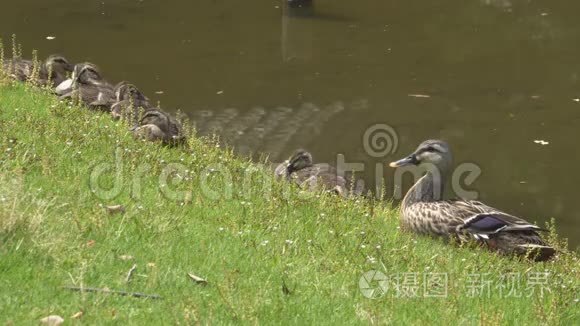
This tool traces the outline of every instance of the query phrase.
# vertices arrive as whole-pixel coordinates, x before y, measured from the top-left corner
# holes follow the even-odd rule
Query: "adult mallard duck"
[[[170,145],[179,145],[184,143],[186,139],[182,132],[182,126],[177,120],[167,113],[159,109],[152,109],[145,112],[138,125],[132,129],[135,137],[151,141],[160,141],[165,144]]]
[[[123,116],[131,118],[136,123],[139,115],[139,110],[147,111],[153,108],[149,100],[135,85],[128,83],[130,82],[123,81],[116,85],[114,90],[115,94],[115,102],[111,107],[111,116],[116,120],[120,119]]]
[[[103,80],[99,69],[94,64],[88,63],[83,63],[75,65],[71,78],[64,81],[56,87],[55,92],[59,95],[61,99],[78,99],[91,109],[106,111],[110,111],[111,107],[115,102],[115,96],[114,89],[112,85]]]
[[[11,59],[4,62],[4,68],[11,77],[19,81],[27,81],[33,78],[37,78],[38,84],[42,86],[47,85],[51,85],[51,87],[55,87],[64,81],[69,73],[73,72],[73,65],[69,63],[67,59],[60,55],[50,55],[43,63],[39,65],[36,77],[33,76],[34,70],[34,61],[18,58]]]
[[[301,187],[311,190],[323,188],[333,192],[343,197],[347,197],[349,195],[354,179],[339,174],[336,168],[326,163],[320,163],[314,164],[311,153],[303,149],[299,149],[287,160],[276,167],[275,172],[276,177],[280,178],[284,178],[295,183]],[[362,183],[355,183],[356,187],[351,194],[358,195],[362,195],[364,191],[364,187]]]
[[[542,229],[520,218],[486,205],[478,201],[464,200],[443,200],[443,193],[445,181],[451,172],[452,164],[452,156],[449,145],[445,142],[440,140],[427,140],[420,144],[416,150],[406,158],[390,163],[390,167],[399,167],[411,165],[426,167],[426,172],[411,188],[402,201],[401,208],[402,228],[418,233],[449,238],[458,238],[462,240],[473,239],[491,249],[506,254],[526,255],[538,261],[543,261],[553,257],[555,249],[547,245],[541,238],[539,233]]]

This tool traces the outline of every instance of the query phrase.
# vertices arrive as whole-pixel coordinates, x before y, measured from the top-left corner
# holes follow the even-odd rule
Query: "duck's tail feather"
[[[496,250],[504,254],[523,256],[536,261],[545,261],[555,256],[556,250],[548,244],[534,231],[527,231],[513,231],[499,232],[495,234],[490,234],[488,239],[482,238],[481,240],[486,243],[489,248],[493,250]]]
[[[526,256],[536,261],[546,261],[550,259],[555,255],[556,251],[553,247],[545,245],[531,244],[522,244],[517,246],[526,252]]]

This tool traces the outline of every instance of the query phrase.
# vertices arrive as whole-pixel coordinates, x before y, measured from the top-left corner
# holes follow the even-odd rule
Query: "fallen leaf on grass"
[[[113,205],[111,206],[107,206],[105,207],[107,211],[109,214],[113,214],[124,213],[125,211],[125,207],[122,205]]]
[[[73,319],[78,319],[82,317],[83,313],[83,311],[80,311],[74,314],[69,318]]]
[[[41,319],[40,322],[44,325],[54,326],[61,325],[64,321],[64,320],[61,316],[55,315],[51,315]]]
[[[134,264],[128,272],[126,277],[126,281],[128,284],[131,280],[131,278],[133,274],[137,267],[137,264]]]
[[[196,283],[199,284],[203,285],[207,285],[208,284],[207,280],[195,275],[191,273],[187,273],[188,277]]]
[[[133,260],[134,258],[133,256],[129,255],[122,255],[118,257],[120,259],[124,261]]]

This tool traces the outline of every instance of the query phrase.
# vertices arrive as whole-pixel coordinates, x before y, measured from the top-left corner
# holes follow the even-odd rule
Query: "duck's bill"
[[[413,155],[411,155],[407,157],[390,163],[389,166],[394,168],[396,167],[400,167],[410,165],[415,165],[418,163],[416,157]]]

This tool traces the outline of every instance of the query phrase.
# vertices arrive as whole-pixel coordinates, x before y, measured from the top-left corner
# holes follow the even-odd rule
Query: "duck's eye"
[[[425,148],[425,151],[428,152],[439,152],[436,148],[432,146],[429,146]]]

